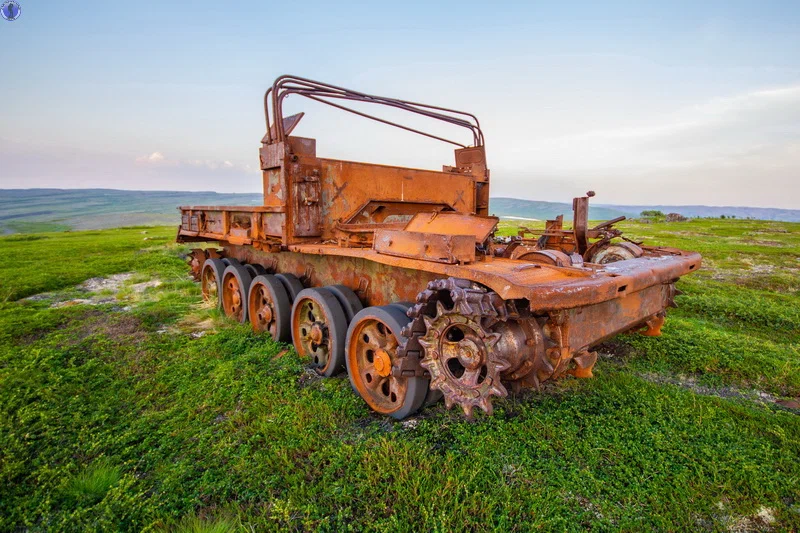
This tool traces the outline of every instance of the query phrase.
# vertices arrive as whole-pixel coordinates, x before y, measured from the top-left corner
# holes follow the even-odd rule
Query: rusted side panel
[[[625,296],[651,286],[670,282],[699,268],[701,259],[699,253],[667,251],[662,255],[647,256],[593,268],[563,268],[498,258],[464,265],[439,263],[380,254],[371,249],[340,248],[334,245],[321,244],[291,245],[290,250],[308,254],[359,257],[372,261],[408,269],[420,269],[446,277],[469,279],[486,286],[496,292],[504,299],[529,299],[532,308],[538,312],[589,305]]]
[[[496,217],[487,217],[448,212],[425,212],[416,214],[408,223],[404,229],[411,232],[432,233],[451,235],[474,235],[476,244],[482,244],[494,230],[500,220]]]
[[[574,308],[568,311],[569,329],[569,344],[575,352],[596,345],[619,333],[626,331],[639,324],[644,320],[660,312],[669,306],[673,292],[669,284],[662,284],[649,287],[637,292],[627,294],[622,297],[593,305]]]
[[[262,215],[261,222],[261,231],[263,236],[281,237],[285,223],[285,214],[281,213],[266,213]]]
[[[359,208],[371,201],[390,201],[425,204],[444,204],[459,212],[466,213],[475,213],[474,191],[475,187],[475,177],[467,175],[326,159],[318,159],[321,168],[322,218],[332,223],[336,221],[344,221],[357,212]],[[332,224],[323,229],[323,238],[333,237]]]
[[[293,236],[304,237],[321,237],[323,224],[321,216],[321,191],[320,172],[318,168],[312,165],[291,164],[293,208],[291,211],[292,229]]]
[[[475,261],[475,242],[472,235],[448,235],[444,234],[411,232],[402,230],[384,230],[375,231],[374,250],[381,254],[386,254],[401,257],[452,264],[461,263],[471,263]]]
[[[382,264],[356,257],[341,257],[305,254],[290,252],[271,253],[258,250],[251,246],[234,246],[225,246],[225,256],[237,259],[242,263],[261,264],[271,272],[292,273],[299,277],[307,288],[338,284],[342,284],[353,289],[367,306],[378,306],[401,301],[414,302],[419,292],[425,288],[428,282],[437,278],[437,274],[414,269],[401,268]]]

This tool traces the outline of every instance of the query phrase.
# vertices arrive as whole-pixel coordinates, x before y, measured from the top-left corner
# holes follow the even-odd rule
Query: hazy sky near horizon
[[[800,209],[800,1],[586,2],[152,2],[21,0],[22,14],[16,22],[0,21],[0,43],[4,58],[0,76],[0,188],[49,187],[95,187],[166,190],[261,191],[257,149],[265,128],[262,107],[263,90],[280,74],[291,73],[367,92],[469,110],[481,118],[492,175],[492,195],[562,202],[593,188],[599,203],[742,205]],[[430,168],[453,163],[449,146],[295,98],[287,100],[287,114],[302,109],[307,115],[294,134],[316,137],[319,156]]]

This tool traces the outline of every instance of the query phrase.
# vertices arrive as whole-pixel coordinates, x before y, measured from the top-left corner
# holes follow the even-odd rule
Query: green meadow
[[[706,219],[675,223],[625,222],[620,226],[632,240],[701,251],[704,268],[678,282],[682,291],[659,339],[627,334],[602,345],[593,380],[568,378],[494,402],[495,416],[466,421],[460,411],[436,404],[403,423],[374,415],[353,392],[345,375],[321,380],[288,345],[278,344],[228,320],[204,303],[183,259],[188,247],[174,243],[175,227],[140,227],[78,232],[20,234],[0,238],[5,257],[0,264],[0,531],[533,531],[800,531],[800,332],[800,223]],[[515,234],[515,225],[503,223],[501,233]]]

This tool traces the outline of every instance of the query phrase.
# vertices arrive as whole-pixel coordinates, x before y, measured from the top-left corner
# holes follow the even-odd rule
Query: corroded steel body
[[[596,358],[591,347],[621,332],[640,329],[651,335],[659,334],[666,308],[674,305],[675,280],[700,267],[700,255],[675,249],[643,246],[624,239],[611,221],[588,228],[588,195],[574,200],[573,229],[564,231],[561,216],[549,222],[536,239],[524,227],[518,237],[504,240],[493,238],[498,219],[488,213],[490,177],[479,122],[468,113],[365,94],[296,77],[281,77],[265,94],[267,129],[260,152],[264,194],[263,207],[182,206],[178,241],[217,241],[223,252],[196,251],[190,259],[194,273],[204,281],[204,296],[212,298],[221,261],[235,260],[268,272],[257,286],[261,293],[249,299],[243,276],[225,285],[223,307],[244,321],[238,302],[258,302],[250,312],[267,326],[275,313],[286,313],[286,304],[270,307],[272,301],[290,301],[300,287],[288,284],[286,296],[272,274],[294,274],[305,287],[335,286],[343,310],[342,290],[368,308],[361,312],[338,313],[333,296],[327,295],[325,311],[317,314],[313,298],[281,320],[292,320],[292,332],[304,330],[305,352],[334,349],[317,338],[347,328],[358,333],[339,356],[332,351],[325,361],[346,361],[354,387],[376,411],[405,417],[421,405],[420,379],[444,396],[448,406],[459,404],[469,416],[476,405],[490,412],[492,396],[505,396],[507,387],[539,386],[541,382],[567,373],[588,378]],[[456,145],[455,164],[435,171],[318,158],[315,139],[290,136],[303,114],[283,118],[282,101],[292,93]],[[469,146],[344,107],[338,101],[356,101],[393,107],[467,129],[473,136]],[[406,323],[398,323],[396,302],[407,302]],[[404,394],[413,379],[413,395]],[[325,376],[338,370],[326,367]],[[264,287],[272,289],[268,299]]]

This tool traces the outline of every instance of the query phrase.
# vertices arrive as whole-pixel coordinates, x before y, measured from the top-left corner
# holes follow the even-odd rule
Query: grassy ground
[[[172,228],[141,228],[0,238],[6,257],[0,271],[0,423],[0,530],[140,530],[217,531],[304,530],[435,531],[624,530],[792,531],[800,529],[800,416],[772,400],[800,396],[800,224],[706,220],[668,224],[626,224],[627,234],[654,243],[699,250],[705,255],[705,269],[679,283],[683,292],[659,339],[623,336],[602,347],[595,380],[560,380],[540,393],[528,392],[495,403],[495,416],[470,422],[438,405],[401,424],[373,415],[352,392],[346,377],[321,380],[305,368],[292,349],[257,336],[201,305],[198,287],[189,280]],[[133,271],[116,286],[89,284],[94,293],[74,286],[90,277]]]

